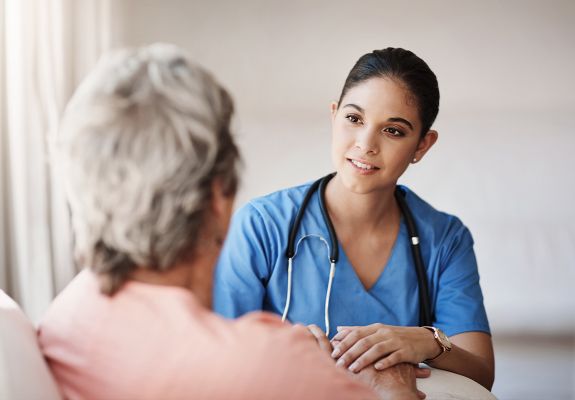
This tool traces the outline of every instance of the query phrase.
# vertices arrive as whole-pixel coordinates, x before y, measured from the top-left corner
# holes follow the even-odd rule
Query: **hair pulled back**
[[[349,73],[344,84],[338,103],[339,106],[343,98],[350,89],[365,81],[374,78],[387,78],[395,80],[403,84],[413,96],[416,102],[422,126],[421,134],[422,138],[430,129],[438,113],[440,96],[437,78],[433,72],[425,62],[411,51],[400,48],[390,47],[382,50],[375,50],[360,57]]]

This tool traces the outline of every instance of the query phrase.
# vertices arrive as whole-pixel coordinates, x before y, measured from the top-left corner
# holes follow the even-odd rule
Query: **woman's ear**
[[[332,124],[334,120],[338,109],[338,103],[335,101],[331,102],[330,105],[331,116]]]
[[[413,158],[413,163],[417,162],[422,159],[427,152],[436,142],[438,138],[438,132],[434,130],[429,130],[425,135],[425,136],[421,138],[419,142]]]

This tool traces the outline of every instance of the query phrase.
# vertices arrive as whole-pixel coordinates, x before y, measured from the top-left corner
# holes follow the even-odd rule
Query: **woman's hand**
[[[391,326],[377,323],[366,326],[350,326],[338,327],[338,332],[331,341],[334,349],[331,355],[338,360],[336,365],[346,367],[353,372],[357,372],[375,362],[375,368],[381,370],[403,362],[415,364],[434,357],[440,354],[441,349],[434,339],[433,333],[422,327],[405,327]]]

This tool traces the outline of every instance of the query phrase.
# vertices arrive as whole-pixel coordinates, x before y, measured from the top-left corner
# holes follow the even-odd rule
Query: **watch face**
[[[451,344],[449,339],[445,334],[444,332],[438,329],[437,331],[439,340],[447,349],[451,349]]]

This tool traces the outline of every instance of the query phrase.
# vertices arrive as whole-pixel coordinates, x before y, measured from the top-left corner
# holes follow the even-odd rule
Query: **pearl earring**
[[[412,163],[416,163],[417,162],[417,158],[413,158]]]

